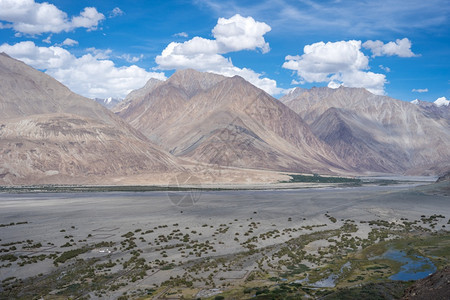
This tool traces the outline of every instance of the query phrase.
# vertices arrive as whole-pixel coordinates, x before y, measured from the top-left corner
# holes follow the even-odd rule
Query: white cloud
[[[143,59],[144,57],[144,55],[142,54],[139,56],[132,56],[129,54],[124,54],[117,57],[125,60],[130,63],[135,63]]]
[[[412,93],[413,92],[423,93],[428,92],[428,89],[426,88],[424,89],[412,89]]]
[[[70,31],[80,27],[86,28],[90,30],[96,29],[100,21],[104,19],[104,15],[100,13],[93,7],[87,7],[81,12],[79,16],[75,16],[69,19],[66,13],[60,10],[54,5],[46,2],[38,3],[33,0],[0,0],[0,19],[9,23],[5,25],[11,27],[16,31],[21,33],[34,35],[48,32],[58,33],[64,31]]]
[[[392,71],[391,70],[389,67],[382,66],[384,65],[379,65],[379,68],[383,70],[388,73]]]
[[[88,29],[89,30],[93,30],[97,29],[98,23],[105,18],[103,14],[97,12],[96,8],[92,7],[86,7],[80,14],[80,16],[73,17],[72,20],[71,24],[73,28],[83,27]]]
[[[228,76],[238,75],[272,95],[281,93],[283,89],[277,87],[276,81],[271,79],[265,78],[260,74],[250,69],[244,68],[239,68],[233,65],[231,59],[224,57],[222,54],[235,51],[260,49],[263,53],[269,51],[269,45],[264,40],[263,35],[271,29],[266,23],[257,22],[251,17],[245,18],[239,15],[235,15],[229,19],[220,18],[213,30],[214,39],[207,39],[200,37],[195,37],[183,43],[171,42],[155,59],[159,69],[166,70],[192,68],[200,71],[211,72]]]
[[[220,53],[226,53],[234,51],[249,50],[254,50],[258,48],[264,53],[269,52],[270,48],[268,43],[266,43],[263,36],[272,29],[271,27],[265,23],[256,21],[251,17],[245,18],[237,14],[228,19],[224,18],[219,18],[217,24],[213,29],[212,32],[220,49]]]
[[[182,32],[174,34],[175,37],[180,37],[187,38],[188,36],[189,35],[185,32]]]
[[[446,97],[441,97],[439,98],[435,101],[434,102],[435,105],[439,107],[444,106],[449,106],[450,104],[450,100],[447,100]]]
[[[368,64],[369,60],[361,51],[361,41],[351,40],[350,41],[328,42],[320,42],[305,46],[303,55],[286,56],[286,61],[283,65],[284,68],[296,71],[301,81],[310,82],[328,82],[328,86],[332,88],[338,87],[342,85],[349,87],[360,87],[365,88],[376,94],[384,94],[384,85],[386,82],[385,75],[364,71],[370,68]]]
[[[51,44],[51,42],[52,34],[50,34],[46,39],[42,40],[44,43]]]
[[[109,17],[112,18],[123,15],[124,14],[126,14],[118,7],[116,7],[110,12]]]
[[[68,38],[66,38],[62,43],[61,45],[66,46],[73,46],[78,44],[78,41]]]
[[[112,51],[111,49],[105,49],[107,50],[102,49],[98,49],[94,47],[89,47],[91,48],[87,48],[86,51],[91,53],[97,59],[106,59],[110,58]]]
[[[298,81],[294,79],[292,79],[291,84],[292,85],[298,85],[306,83],[303,81]]]
[[[394,42],[389,42],[385,44],[381,41],[377,40],[375,41],[369,40],[364,43],[363,48],[370,49],[372,53],[372,57],[381,56],[392,56],[396,55],[400,57],[414,57],[418,56],[411,51],[411,46],[412,46],[411,42],[408,38],[398,39]]]
[[[97,55],[89,53],[77,58],[67,50],[63,48],[55,46],[47,47],[39,47],[29,40],[12,45],[6,44],[0,45],[0,52],[5,52],[11,56],[24,62],[38,69],[44,70],[48,74],[66,85],[75,92],[90,98],[103,98],[112,97],[123,98],[132,90],[142,87],[151,78],[156,78],[162,80],[166,78],[163,73],[149,72],[135,65],[119,67],[116,67],[113,61],[107,59],[101,58]]]

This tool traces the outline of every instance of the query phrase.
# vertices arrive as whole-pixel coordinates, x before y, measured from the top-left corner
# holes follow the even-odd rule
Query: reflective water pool
[[[396,261],[402,263],[401,269],[398,273],[391,276],[390,279],[395,280],[407,281],[410,280],[416,280],[424,278],[436,271],[436,267],[429,258],[416,255],[412,257],[408,257],[405,252],[390,249],[382,256],[385,258]]]

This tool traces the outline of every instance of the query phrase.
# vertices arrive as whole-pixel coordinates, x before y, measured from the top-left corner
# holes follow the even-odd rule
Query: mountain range
[[[172,174],[210,170],[223,170],[219,175],[235,182],[277,172],[357,175],[377,173],[412,174],[438,174],[450,168],[450,118],[445,105],[431,107],[374,95],[363,89],[341,87],[337,89],[324,88],[296,89],[278,100],[238,76],[230,77],[190,70],[180,70],[165,81],[150,79],[144,87],[130,93],[125,99],[109,110],[93,100],[79,96],[54,79],[2,53],[0,59],[0,183],[5,184],[67,183],[113,184],[127,178],[129,184],[137,177],[140,184],[160,183]]]
[[[347,162],[358,172],[374,171],[392,173],[423,174],[434,174],[442,172],[449,166],[450,158],[450,142],[449,119],[445,113],[432,113],[426,108],[385,96],[374,95],[364,89],[340,87],[336,89],[324,88],[313,88],[309,90],[295,90],[279,100],[285,104],[301,116],[308,124],[316,135],[330,146],[338,156]],[[445,111],[447,107],[442,107],[439,111]]]
[[[238,76],[229,78],[218,75],[198,72],[193,70],[180,70],[165,82],[160,82],[143,97],[116,113],[158,145],[176,156],[187,158],[215,165],[243,168],[276,170],[296,172],[308,172],[331,173],[341,169],[346,164],[340,161],[326,144],[316,138],[309,128],[299,116],[279,101]]]
[[[102,105],[105,107],[110,109],[114,107],[121,102],[122,102],[123,99],[117,98],[109,97],[107,98],[94,98],[93,100]]]
[[[180,167],[175,158],[154,145],[143,135],[107,109],[94,101],[75,94],[66,87],[49,76],[26,65],[4,54],[0,54],[0,180],[6,184],[53,183],[96,183],[98,179],[116,176],[125,176],[142,173],[164,173],[176,170]]]

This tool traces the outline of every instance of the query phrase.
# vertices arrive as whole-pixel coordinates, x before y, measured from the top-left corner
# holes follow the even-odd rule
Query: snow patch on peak
[[[410,102],[413,104],[418,105],[420,103],[418,99],[416,99]]]

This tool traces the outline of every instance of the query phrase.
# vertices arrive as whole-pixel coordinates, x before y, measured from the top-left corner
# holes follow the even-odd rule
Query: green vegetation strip
[[[359,179],[354,178],[338,177],[325,177],[316,174],[312,175],[288,175],[291,176],[291,180],[287,182],[290,182],[288,183],[297,182],[318,183],[361,183],[363,182]]]

